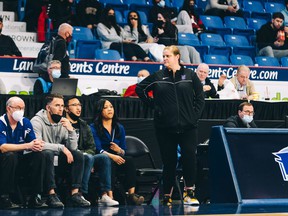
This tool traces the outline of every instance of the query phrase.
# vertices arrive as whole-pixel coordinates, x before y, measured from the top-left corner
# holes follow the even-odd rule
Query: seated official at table
[[[237,72],[234,77],[229,80],[234,86],[238,93],[240,99],[249,99],[247,100],[253,99],[253,93],[256,93],[255,88],[253,83],[249,78],[250,73],[250,69],[246,66],[244,65],[242,65],[238,67]],[[224,83],[227,77],[225,74],[222,74],[219,79],[218,82],[218,91],[219,91],[223,90],[225,86]]]
[[[247,102],[244,102],[240,104],[238,108],[238,115],[232,116],[229,117],[224,124],[224,127],[237,128],[257,128],[257,127],[253,119],[254,114],[255,114],[253,105],[251,103]]]
[[[196,71],[197,75],[201,82],[203,86],[203,90],[205,94],[205,98],[219,98],[219,95],[218,95],[213,83],[211,81],[208,77],[209,71],[209,67],[208,65],[204,63],[200,63],[197,68]]]
[[[42,75],[36,79],[33,89],[33,95],[50,94],[51,90],[52,90],[53,80],[55,78],[59,78],[61,75],[61,62],[58,60],[53,60],[49,62],[48,65],[47,73]]]
[[[135,91],[136,87],[137,84],[135,84],[130,86],[129,86],[125,92],[123,96],[124,97],[138,97],[138,96]],[[139,83],[151,74],[146,70],[144,69],[142,70],[140,70],[137,75],[137,82],[138,84]],[[149,95],[149,97],[153,97],[152,91],[148,93]]]

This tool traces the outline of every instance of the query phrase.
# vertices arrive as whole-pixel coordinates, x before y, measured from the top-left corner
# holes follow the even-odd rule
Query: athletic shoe
[[[40,194],[36,194],[38,195],[33,196],[29,199],[28,206],[30,208],[47,208],[48,206],[42,199]]]
[[[127,202],[128,200],[128,204],[133,205],[141,205],[144,201],[144,197],[134,193],[133,194],[129,194],[128,197]]]
[[[17,209],[22,207],[16,204],[11,201],[9,196],[2,195],[0,198],[0,209]]]
[[[172,206],[172,201],[171,196],[169,196],[165,195],[163,199],[163,205],[166,206]]]
[[[193,190],[188,190],[184,192],[183,195],[184,198],[183,199],[184,205],[199,205],[199,201],[197,199],[194,194],[195,194]]]
[[[102,196],[100,200],[99,198],[98,205],[99,206],[115,206],[119,205],[119,202],[115,200],[114,200],[106,194]]]
[[[72,195],[69,200],[69,206],[74,207],[88,207],[92,204],[84,198],[80,193],[76,193]]]
[[[58,194],[50,194],[48,197],[47,202],[46,200],[46,204],[47,204],[49,208],[64,208],[64,205],[60,200],[57,195]]]

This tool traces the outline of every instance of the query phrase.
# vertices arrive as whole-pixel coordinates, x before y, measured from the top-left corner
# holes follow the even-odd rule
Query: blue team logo
[[[280,170],[282,174],[283,179],[284,181],[288,181],[288,147],[286,147],[282,149],[278,152],[274,153],[271,153],[276,156],[275,161],[279,164]]]

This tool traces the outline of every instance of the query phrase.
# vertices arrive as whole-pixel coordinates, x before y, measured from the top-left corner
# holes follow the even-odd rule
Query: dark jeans
[[[149,56],[145,53],[145,52],[139,45],[132,43],[115,43],[115,42],[110,45],[110,49],[115,50],[117,50],[120,54],[121,55],[123,50],[124,55],[126,60],[132,60],[133,55],[134,56],[138,58],[136,59],[143,59]]]
[[[124,174],[124,186],[126,191],[131,188],[136,186],[136,168],[133,160],[131,157],[123,156],[124,160],[125,158],[125,163],[121,165],[116,164],[114,161],[110,161],[112,162],[112,178],[111,178],[113,182],[112,187],[115,185],[115,176],[118,176],[121,180],[121,178]]]
[[[172,188],[175,182],[176,169],[177,163],[177,147],[179,143],[181,150],[182,162],[183,176],[187,187],[191,187],[195,184],[196,180],[196,158],[197,136],[197,128],[193,128],[180,133],[170,132],[164,129],[156,129],[156,134],[158,142],[163,163],[163,190],[164,194],[170,194]]]
[[[43,192],[43,184],[44,174],[47,165],[46,160],[47,156],[47,152],[43,151],[41,152],[33,152],[23,155],[22,152],[16,152],[0,153],[0,194],[8,194],[13,192],[15,188],[16,176],[22,176],[27,177],[27,181],[32,194],[35,194]]]
[[[66,155],[64,153],[60,153],[58,161],[57,174],[59,174],[59,176],[65,178],[66,180],[68,176],[68,180],[71,184],[71,189],[81,188],[84,168],[84,157],[82,152],[77,150],[70,150],[73,156],[74,161],[70,164],[68,164]],[[55,179],[54,182],[55,184]]]

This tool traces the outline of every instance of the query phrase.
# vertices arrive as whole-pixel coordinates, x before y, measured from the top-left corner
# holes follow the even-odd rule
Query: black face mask
[[[163,26],[164,22],[161,20],[157,20],[156,24],[158,28],[163,28]]]
[[[116,17],[113,15],[108,15],[108,21],[112,24],[116,24]]]
[[[69,117],[74,121],[78,121],[79,120],[79,116],[75,115],[75,114],[71,112],[67,114],[69,115]]]
[[[51,115],[52,120],[56,123],[59,123],[62,117],[61,115],[55,114],[51,114]]]

